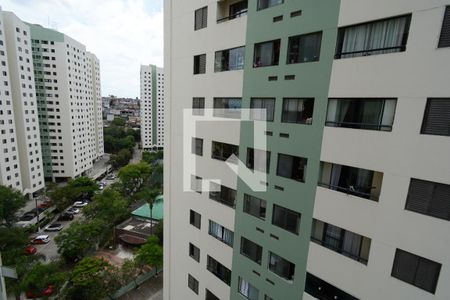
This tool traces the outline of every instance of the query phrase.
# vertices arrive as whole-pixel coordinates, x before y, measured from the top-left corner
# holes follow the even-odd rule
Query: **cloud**
[[[96,54],[100,61],[101,67],[102,95],[112,94],[120,96],[133,97],[139,96],[139,69],[141,64],[154,64],[163,67],[163,0],[10,0],[2,0],[2,9],[13,12],[24,21],[31,23],[37,23],[47,27],[55,27],[59,31],[86,45],[87,50]]]

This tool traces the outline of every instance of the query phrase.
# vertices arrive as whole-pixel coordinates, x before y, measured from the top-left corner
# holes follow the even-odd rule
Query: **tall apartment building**
[[[56,180],[67,178],[73,178],[82,175],[93,167],[93,161],[103,154],[103,129],[101,117],[100,79],[98,59],[91,53],[87,52],[84,45],[66,35],[51,29],[45,28],[39,25],[29,24],[31,32],[34,67],[38,105],[44,168],[46,177]]]
[[[1,65],[0,102],[0,184],[12,187],[21,191],[25,194],[32,194],[44,187],[44,175],[42,163],[41,146],[39,134],[38,112],[35,91],[31,45],[30,28],[12,13],[0,10],[0,61]]]
[[[164,70],[154,65],[141,65],[140,72],[140,82],[141,104],[140,108],[141,112],[141,138],[142,148],[145,150],[162,150],[164,146]]]
[[[450,294],[450,155],[450,1],[390,0],[315,0],[199,1],[165,0],[165,23],[166,113],[165,168],[165,229],[164,299],[347,299],[447,299]],[[267,172],[266,192],[256,192],[232,172],[225,162],[231,154],[236,154],[248,169]],[[266,122],[266,131],[254,133],[252,122],[220,122],[225,118],[237,118],[240,108],[266,108],[266,115],[250,115],[255,122]],[[184,111],[191,108],[195,118],[208,120],[207,126],[198,125],[186,154]],[[196,161],[195,173],[191,174],[193,191],[184,191],[183,170],[186,159]],[[266,134],[267,149],[253,149],[254,134]],[[207,108],[222,109],[211,117],[218,121],[211,122]],[[208,179],[221,179],[219,187]]]

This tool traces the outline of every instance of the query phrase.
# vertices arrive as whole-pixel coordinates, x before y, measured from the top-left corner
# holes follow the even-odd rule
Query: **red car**
[[[51,296],[54,292],[55,288],[53,285],[48,285],[48,287],[44,290],[39,293],[40,292],[34,293],[36,292],[28,291],[26,292],[26,296],[28,299],[32,299]]]
[[[28,245],[25,249],[25,253],[29,255],[32,255],[36,253],[37,252],[37,248],[31,245]]]

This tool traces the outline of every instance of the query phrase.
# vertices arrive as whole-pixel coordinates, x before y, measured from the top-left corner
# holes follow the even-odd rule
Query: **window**
[[[278,65],[279,61],[280,45],[280,39],[276,40],[254,44],[254,55],[253,66],[254,68],[268,66]]]
[[[213,115],[216,117],[230,118],[234,118],[239,119],[241,115],[241,107],[242,99],[240,98],[214,98],[213,109],[214,107]]]
[[[396,99],[329,99],[328,104],[327,119],[325,124],[328,126],[339,127],[362,129],[388,131],[392,130],[396,106]]]
[[[275,6],[283,3],[285,1],[283,0],[258,0],[257,10],[261,10]]]
[[[367,199],[375,201],[378,201],[381,192],[383,176],[383,173],[365,169],[341,165],[322,162],[321,167],[321,175],[319,185],[320,186],[348,194]]]
[[[314,105],[314,99],[290,98],[284,98],[283,101],[282,122],[289,123],[312,124],[313,111]]]
[[[243,237],[241,237],[241,242],[240,253],[255,262],[260,265],[261,264],[262,252],[262,247],[259,245]]]
[[[359,262],[367,265],[371,243],[371,239],[366,237],[341,228],[315,219],[313,219],[311,241],[319,244],[331,250],[341,254]]]
[[[202,177],[197,176],[193,175],[191,175],[191,190],[201,194],[202,192]]]
[[[195,12],[194,29],[197,30],[208,27],[207,26],[207,6],[204,7],[199,9],[198,8]]]
[[[198,288],[199,284],[198,280],[195,279],[192,275],[188,274],[188,287],[197,294],[198,294]]]
[[[194,74],[205,74],[206,70],[206,54],[200,54],[202,55],[198,55],[194,56]]]
[[[234,208],[235,206],[236,190],[227,187],[213,182],[210,182],[210,191],[209,195],[210,199],[214,200],[231,207]]]
[[[441,264],[397,248],[395,255],[391,276],[429,292],[434,294],[436,289],[441,267]]]
[[[190,210],[190,224],[194,226],[199,229],[201,228],[201,215],[198,213],[192,210]]]
[[[329,299],[350,300],[359,300],[356,298],[319,278],[309,273],[306,274],[305,292],[314,297],[318,299]]]
[[[224,50],[215,52],[215,66],[214,71],[217,72],[236,70],[243,69],[244,65],[245,51],[245,46],[235,48],[226,50]]]
[[[270,167],[270,156],[271,152],[270,151],[258,150],[260,149],[247,148],[247,159],[246,164],[249,169],[253,170],[257,170],[262,172],[269,173]]]
[[[408,194],[405,209],[430,216],[450,221],[450,185],[416,179],[412,178],[410,182]]]
[[[421,134],[426,134],[446,136],[450,136],[450,98],[442,98],[438,99],[434,98],[432,99],[428,99],[425,110],[424,117],[421,130]]]
[[[339,29],[337,46],[335,58],[345,58],[372,55],[405,51],[408,37],[411,15],[392,18],[345,27]]]
[[[247,0],[243,0],[232,4],[229,6],[229,15],[228,19],[233,19],[247,14],[248,2]]]
[[[189,256],[193,258],[195,261],[199,262],[200,260],[200,249],[191,243],[189,243]]]
[[[441,32],[438,46],[439,48],[446,47],[450,47],[450,5],[445,8],[444,18],[443,20]]]
[[[279,206],[274,204],[273,208],[272,223],[274,225],[284,229],[288,231],[298,235],[300,226],[301,214],[292,210]]]
[[[238,286],[238,292],[247,299],[252,300],[258,300],[259,294],[259,290],[252,285],[241,277],[239,277]]]
[[[278,275],[288,280],[293,280],[294,275],[295,271],[295,264],[294,264],[283,258],[271,252],[269,252],[269,270]]]
[[[205,295],[206,293],[205,298],[205,300],[221,300],[216,296],[212,293],[212,292],[207,289],[206,288]]]
[[[192,141],[192,153],[197,155],[202,156],[203,154],[203,139],[199,138],[194,138],[193,136]]]
[[[251,113],[251,119],[254,120],[268,121],[273,122],[274,118],[275,104],[275,99],[273,98],[252,98],[250,103]]]
[[[287,59],[287,64],[302,63],[317,61],[319,61],[322,35],[322,32],[316,32],[318,33],[313,33],[291,37],[289,39]]]
[[[214,237],[231,247],[233,246],[233,241],[234,233],[230,230],[215,222],[211,220],[209,220],[209,234]]]
[[[208,270],[225,283],[230,286],[231,280],[231,271],[216,260],[208,255],[207,258],[207,270]]]
[[[304,182],[305,180],[305,171],[307,164],[307,159],[302,157],[298,157],[279,153],[278,156],[277,175],[283,177],[292,179],[297,181]]]
[[[237,158],[239,154],[239,146],[236,146],[236,145],[212,141],[212,150],[211,157],[214,159],[225,161],[229,159],[231,155],[235,155]],[[233,162],[238,162],[234,160],[233,160]]]
[[[204,115],[205,102],[205,98],[203,97],[194,97],[192,103],[193,115]]]
[[[243,210],[244,212],[264,220],[266,216],[266,201],[262,199],[246,194],[244,194],[244,199]]]

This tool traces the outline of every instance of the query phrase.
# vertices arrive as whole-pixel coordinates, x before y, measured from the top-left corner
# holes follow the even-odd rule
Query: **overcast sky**
[[[110,94],[126,97],[139,97],[139,72],[141,64],[155,64],[159,67],[163,67],[163,0],[2,0],[1,5],[3,10],[14,12],[18,17],[27,22],[40,24],[44,26],[53,28],[71,37],[85,45],[88,51],[95,53],[100,60],[101,70],[102,95],[106,96]]]

